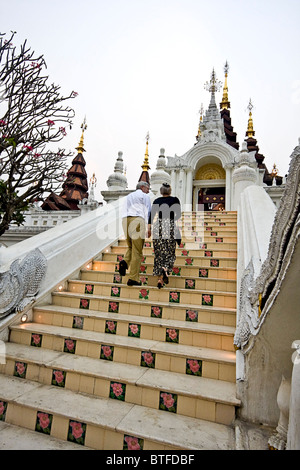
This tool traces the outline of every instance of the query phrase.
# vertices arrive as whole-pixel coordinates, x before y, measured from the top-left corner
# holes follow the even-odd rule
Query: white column
[[[192,205],[193,185],[193,173],[192,169],[188,169],[187,171],[186,182],[185,198],[186,210],[192,211]]]
[[[231,166],[227,165],[226,167],[225,165],[226,175],[226,180],[225,199],[225,210],[229,211],[232,210],[232,205],[231,201],[232,195],[232,185],[231,170]]]

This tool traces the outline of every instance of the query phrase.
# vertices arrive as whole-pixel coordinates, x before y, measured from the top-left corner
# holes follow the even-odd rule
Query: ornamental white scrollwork
[[[42,281],[46,272],[47,266],[47,262],[45,257],[38,248],[27,254],[21,262],[18,258],[12,263],[8,271],[0,274],[0,319],[5,317],[13,312],[20,312],[27,306],[34,301],[35,297],[39,290]]]

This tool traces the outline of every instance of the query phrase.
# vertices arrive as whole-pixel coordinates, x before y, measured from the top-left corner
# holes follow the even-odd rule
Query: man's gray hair
[[[136,189],[140,189],[141,187],[145,186],[149,188],[150,186],[147,182],[143,181],[139,181],[136,186]]]

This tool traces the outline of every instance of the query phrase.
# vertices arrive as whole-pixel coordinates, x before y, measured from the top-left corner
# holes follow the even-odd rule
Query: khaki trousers
[[[124,259],[130,269],[129,274],[129,279],[139,282],[139,277],[141,262],[143,255],[143,249],[145,238],[145,220],[140,217],[128,217],[122,219],[122,224],[128,247],[124,257]]]

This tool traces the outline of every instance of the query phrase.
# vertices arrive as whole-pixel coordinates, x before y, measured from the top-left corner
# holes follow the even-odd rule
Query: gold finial
[[[95,178],[95,173],[93,173],[93,175],[90,179],[90,183],[95,186],[96,186],[97,180],[96,176]]]
[[[273,168],[271,173],[271,177],[273,178],[277,176],[278,174],[278,170],[275,163],[274,162]]]
[[[228,62],[226,61],[224,68],[225,76],[225,81],[223,89],[223,96],[222,101],[220,104],[221,111],[223,109],[229,109],[230,107],[230,103],[228,99],[228,91],[227,80],[229,68]]]
[[[142,166],[143,171],[148,171],[150,169],[149,162],[148,146],[149,138],[150,140],[149,131],[146,136],[146,148],[144,162]]]
[[[78,150],[78,153],[83,153],[81,152],[85,151],[83,144],[84,142],[84,131],[87,129],[86,118],[85,116],[83,123],[81,125],[82,132],[79,144],[76,150]]]
[[[255,135],[255,131],[253,130],[253,126],[252,113],[253,105],[251,99],[251,97],[249,103],[249,104],[247,108],[249,111],[248,127],[247,129],[246,136],[248,137],[252,137]]]
[[[201,130],[200,126],[201,126],[203,120],[203,116],[204,112],[203,104],[202,102],[201,107],[199,111],[200,116],[198,129],[198,133],[197,137],[199,138],[201,135]]]

